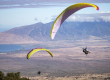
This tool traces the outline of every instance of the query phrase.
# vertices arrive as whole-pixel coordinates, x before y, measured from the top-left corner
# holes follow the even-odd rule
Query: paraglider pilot
[[[84,53],[86,54],[86,57],[88,53],[89,53],[91,52],[87,51],[87,46],[86,48],[82,48]]]

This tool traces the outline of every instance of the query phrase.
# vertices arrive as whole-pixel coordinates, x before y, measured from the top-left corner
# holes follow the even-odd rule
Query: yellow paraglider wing
[[[54,38],[58,30],[61,25],[70,15],[83,8],[89,7],[93,7],[97,10],[99,10],[98,6],[95,5],[90,3],[77,3],[79,4],[75,4],[68,7],[57,17],[53,24],[51,31],[51,39],[55,39]]]
[[[44,48],[36,48],[34,49],[33,49],[30,51],[29,52],[27,55],[27,59],[29,59],[31,55],[38,51],[44,50],[48,52],[51,56],[52,58],[53,56],[53,54],[48,50]]]

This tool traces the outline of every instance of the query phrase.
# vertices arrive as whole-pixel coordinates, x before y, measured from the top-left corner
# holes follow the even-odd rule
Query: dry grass
[[[90,42],[86,43],[88,47],[88,49],[91,53],[86,56],[82,51],[82,48],[85,47],[85,42],[83,43],[82,41],[81,43],[77,42],[73,43],[73,41],[63,41],[63,43],[62,43],[59,41],[52,44],[52,42],[48,42],[43,44],[49,46],[51,45],[52,47],[48,49],[53,53],[54,57],[52,59],[48,53],[44,51],[40,51],[32,55],[30,59],[28,61],[26,58],[27,52],[14,54],[0,54],[0,70],[6,73],[9,72],[15,72],[20,71],[22,76],[28,76],[30,79],[35,80],[95,80],[102,80],[105,78],[110,77],[110,74],[107,74],[108,73],[110,73],[110,43],[106,42]],[[40,76],[36,72],[40,70],[42,72]],[[105,73],[106,73],[106,74],[102,74]]]

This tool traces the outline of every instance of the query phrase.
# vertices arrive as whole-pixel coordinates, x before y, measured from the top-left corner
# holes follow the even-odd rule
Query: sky
[[[66,8],[71,5],[78,3],[86,2],[87,3],[91,3],[97,5],[99,8],[98,12],[97,10],[96,10],[92,7],[85,8],[78,11],[69,17],[66,21],[78,21],[85,22],[83,21],[90,22],[99,21],[104,20],[102,21],[110,22],[110,0],[0,0],[0,32],[13,28],[18,27],[34,24],[40,22],[45,23],[43,24],[48,23],[55,20],[58,15]]]

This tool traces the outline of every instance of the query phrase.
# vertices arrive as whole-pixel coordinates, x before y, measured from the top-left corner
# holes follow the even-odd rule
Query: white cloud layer
[[[94,21],[99,22],[101,21],[110,22],[110,13],[98,13],[96,14],[75,14],[67,18],[66,21],[68,22],[72,21],[70,22],[96,22]]]
[[[106,11],[103,11],[99,13],[110,13],[110,11],[104,12]]]
[[[31,7],[41,7],[54,6],[58,6],[58,2],[59,4],[59,6],[63,4],[64,3],[79,3],[83,2],[90,3],[110,3],[110,0],[0,0],[0,8],[14,8],[18,7],[16,8],[21,7],[28,7],[26,8]]]

